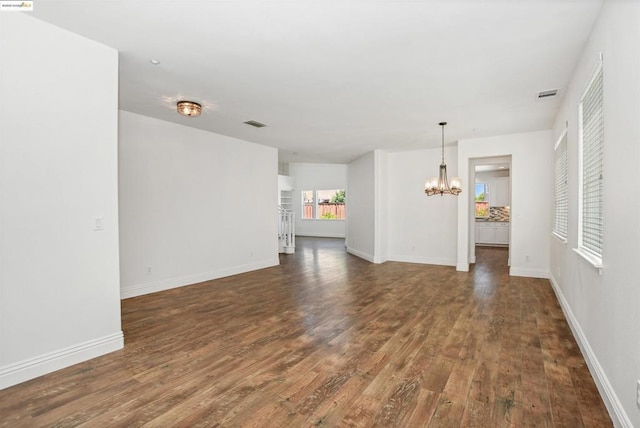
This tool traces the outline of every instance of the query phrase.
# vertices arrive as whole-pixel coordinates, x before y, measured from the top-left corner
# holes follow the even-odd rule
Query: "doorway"
[[[509,254],[505,263],[510,267],[511,217],[511,155],[498,157],[473,159],[470,163],[470,182],[474,184],[470,210],[470,233],[469,237],[470,257],[470,262],[475,264],[477,255],[482,254],[476,249],[483,248],[501,248]]]

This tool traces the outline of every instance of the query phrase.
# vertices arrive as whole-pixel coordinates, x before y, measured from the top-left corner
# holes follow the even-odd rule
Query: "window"
[[[567,140],[566,129],[558,140],[554,152],[554,191],[555,201],[554,216],[553,233],[566,242],[567,238],[568,222],[568,167]]]
[[[303,209],[302,212],[302,219],[344,220],[346,218],[345,205],[346,194],[344,189],[331,189],[329,190],[306,190],[302,192]]]
[[[603,103],[603,74],[602,63],[601,60],[596,71],[581,99],[579,107],[580,166],[581,185],[580,190],[579,241],[578,251],[597,267],[601,266],[603,232],[602,207],[603,185],[602,186],[604,132]]]
[[[315,219],[315,202],[314,191],[303,191],[302,194],[303,207],[302,212],[302,219]]]
[[[479,183],[475,184],[475,200],[476,202],[481,201],[486,201],[488,200],[487,195],[488,191],[488,187],[487,184],[484,184]]]
[[[475,183],[475,218],[488,218],[490,214],[489,209],[488,194],[488,185],[481,183]]]

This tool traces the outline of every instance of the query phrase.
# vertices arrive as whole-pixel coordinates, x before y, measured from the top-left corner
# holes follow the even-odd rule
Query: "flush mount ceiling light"
[[[440,122],[439,124],[442,129],[442,158],[439,171],[439,176],[431,178],[425,183],[425,192],[428,196],[449,194],[458,196],[457,195],[462,192],[460,179],[457,177],[452,177],[451,184],[448,183],[446,165],[444,159],[444,127],[448,122]]]
[[[192,117],[196,117],[201,115],[202,107],[199,103],[194,102],[190,101],[181,101],[177,103],[177,112],[183,116]]]

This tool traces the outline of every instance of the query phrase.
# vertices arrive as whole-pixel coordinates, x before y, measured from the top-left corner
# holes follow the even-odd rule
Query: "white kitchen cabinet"
[[[501,178],[496,178],[491,180],[490,192],[490,206],[501,207],[510,206],[510,200],[509,177],[503,177]]]
[[[509,223],[502,222],[498,222],[499,225],[495,227],[495,244],[508,245],[509,243]]]
[[[492,222],[484,221],[482,222],[476,222],[476,231],[475,229],[476,244],[485,245],[509,245],[509,222]]]
[[[478,183],[486,186],[486,199],[491,207],[501,207],[510,206],[510,200],[509,177],[499,177],[486,180],[482,183]]]
[[[495,231],[493,227],[486,227],[484,224],[483,226],[477,228],[477,243],[493,243],[495,239]]]

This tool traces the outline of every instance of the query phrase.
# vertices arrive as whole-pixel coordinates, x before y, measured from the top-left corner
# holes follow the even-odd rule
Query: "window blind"
[[[599,257],[602,257],[602,236],[603,232],[602,207],[603,184],[602,186],[604,131],[603,102],[603,71],[601,63],[593,79],[584,94],[580,104],[580,129],[582,149],[582,184],[581,240],[580,247]]]
[[[555,159],[554,166],[554,189],[555,199],[554,222],[553,232],[560,237],[567,240],[568,218],[568,188],[567,184],[568,176],[568,166],[567,141],[566,132],[564,132],[555,149],[554,155]]]

